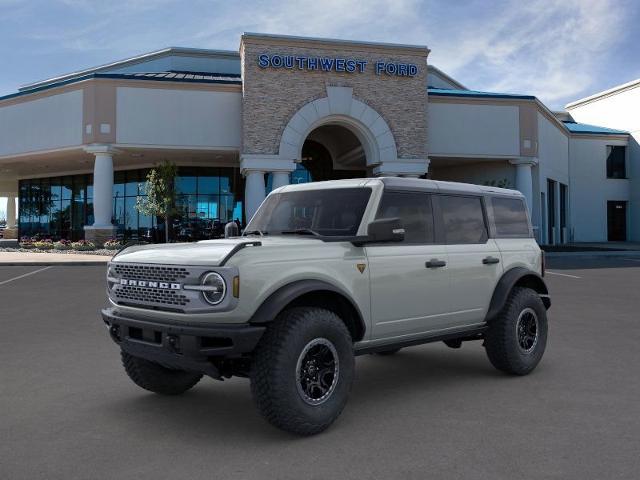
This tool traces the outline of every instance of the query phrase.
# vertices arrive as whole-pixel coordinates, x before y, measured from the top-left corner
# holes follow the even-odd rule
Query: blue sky
[[[169,46],[180,46],[237,50],[240,34],[245,31],[419,44],[427,45],[432,51],[428,60],[471,89],[534,94],[552,109],[559,109],[567,102],[640,77],[640,2],[632,0],[505,0],[496,1],[464,0],[388,0],[240,1],[194,0],[190,1],[160,0],[0,0],[0,95],[14,92],[19,85]]]
[[[535,94],[551,108],[560,108],[567,102],[609,87],[640,77],[639,45],[640,41],[640,2],[631,0],[421,1],[408,0],[236,1],[195,0],[190,2],[169,0],[50,0],[44,1],[0,0],[0,94],[13,92],[21,84],[168,46],[237,49],[241,32],[248,31],[423,44],[431,48],[430,62],[452,75],[469,88],[487,90]]]

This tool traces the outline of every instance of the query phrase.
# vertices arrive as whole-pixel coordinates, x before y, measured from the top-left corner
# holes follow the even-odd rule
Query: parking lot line
[[[23,278],[49,269],[53,267],[49,266],[48,266],[16,277],[11,278],[7,280],[0,282],[0,286]]]
[[[574,275],[566,274],[562,273],[554,272],[548,270],[544,273],[561,276],[578,279],[582,278],[582,277]]]

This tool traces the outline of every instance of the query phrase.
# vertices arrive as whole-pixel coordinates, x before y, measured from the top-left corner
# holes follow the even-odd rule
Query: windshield
[[[329,236],[355,236],[360,224],[371,193],[371,188],[345,188],[323,189],[277,193],[268,196],[248,225],[245,230],[245,234],[261,234],[266,235],[289,234],[305,234]]]

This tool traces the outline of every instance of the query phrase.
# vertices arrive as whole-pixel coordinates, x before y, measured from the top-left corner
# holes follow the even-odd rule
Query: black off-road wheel
[[[525,375],[529,373],[538,365],[546,348],[548,329],[546,310],[538,294],[532,290],[527,288],[515,287],[511,293],[503,309],[497,317],[490,322],[485,338],[485,346],[488,357],[495,368],[507,373],[517,375]]]
[[[335,421],[345,406],[353,381],[355,364],[352,339],[348,330],[340,318],[334,312],[314,307],[298,307],[283,311],[268,327],[255,352],[251,372],[251,390],[259,411],[271,424],[285,431],[300,435],[312,435],[323,431]]]
[[[142,388],[155,393],[165,395],[178,395],[183,393],[197,384],[202,377],[199,373],[170,369],[153,362],[137,357],[131,355],[121,350],[122,362],[126,372],[130,379],[137,385]]]

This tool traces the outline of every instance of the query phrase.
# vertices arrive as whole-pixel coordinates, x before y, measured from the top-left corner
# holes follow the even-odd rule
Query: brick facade
[[[241,52],[243,75],[242,154],[277,155],[282,134],[291,117],[307,103],[327,96],[327,86],[340,86],[353,88],[353,98],[363,102],[376,111],[388,124],[395,140],[399,159],[427,159],[427,61],[428,49],[424,47],[392,46],[350,42],[342,42],[250,35],[244,35],[241,44]],[[260,54],[272,54],[315,57],[350,58],[368,61],[363,73],[351,73],[331,71],[312,71],[295,68],[261,68],[257,62]],[[416,76],[390,76],[384,73],[375,74],[376,61],[414,64],[418,67]]]

